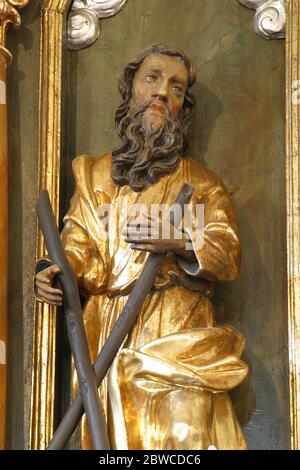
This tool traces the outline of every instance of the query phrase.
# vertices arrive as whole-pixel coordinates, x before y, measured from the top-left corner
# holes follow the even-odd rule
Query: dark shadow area
[[[288,340],[287,335],[288,328],[287,317],[282,312],[278,312],[278,298],[285,298],[286,294],[283,288],[278,289],[277,285],[284,285],[283,278],[279,284],[280,277],[285,277],[284,271],[274,271],[274,279],[270,279],[270,271],[264,264],[261,247],[242,207],[238,207],[239,223],[241,230],[242,256],[242,267],[239,280],[233,283],[217,285],[213,303],[214,304],[217,323],[234,325],[246,338],[246,347],[243,359],[249,367],[249,375],[246,381],[230,393],[237,416],[244,429],[246,439],[251,449],[281,449],[286,448],[284,443],[290,431],[289,416],[286,412],[281,390],[277,386],[278,381],[285,385],[288,393],[288,367],[284,368],[278,358],[284,363],[288,364],[287,345]],[[261,288],[265,294],[264,300],[255,294]],[[280,323],[281,327],[275,330],[271,327],[276,323]],[[248,297],[240,295],[248,289]],[[256,314],[263,310],[263,316]]]
[[[197,81],[193,87],[193,92],[196,99],[196,106],[192,122],[189,131],[189,151],[190,155],[202,164],[205,164],[206,155],[210,138],[214,130],[217,118],[222,114],[223,109],[222,104],[213,91],[203,84],[200,77],[198,83]]]

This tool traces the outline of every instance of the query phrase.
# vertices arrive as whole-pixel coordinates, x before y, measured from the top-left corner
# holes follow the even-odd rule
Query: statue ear
[[[128,66],[122,72],[119,79],[119,91],[121,95],[123,100],[127,100],[131,98],[132,92],[133,73]]]
[[[193,63],[190,64],[189,75],[189,81],[188,86],[191,88],[196,81],[197,75],[197,69],[195,64]]]
[[[192,114],[193,113],[194,105],[189,99],[185,98],[184,104],[179,112],[179,119],[183,122],[181,123],[186,124],[186,122]]]

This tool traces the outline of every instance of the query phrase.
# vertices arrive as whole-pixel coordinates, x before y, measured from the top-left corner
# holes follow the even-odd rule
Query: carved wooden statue
[[[116,449],[206,449],[211,445],[219,449],[243,449],[247,447],[227,392],[240,384],[247,376],[248,366],[240,359],[245,343],[243,336],[231,326],[216,326],[210,297],[214,281],[231,281],[237,278],[240,266],[240,244],[233,201],[218,176],[191,158],[187,152],[187,130],[191,120],[195,101],[191,89],[196,79],[195,67],[182,51],[174,47],[158,44],[143,51],[126,66],[121,75],[119,86],[123,101],[116,113],[116,127],[122,144],[111,153],[96,159],[86,155],[78,157],[73,164],[76,187],[61,235],[67,256],[76,274],[81,295],[85,296],[84,319],[91,356],[94,361],[124,306],[128,296],[141,272],[149,253],[167,253],[152,290],[145,301],[136,323],[125,341],[100,389],[101,397],[106,415],[111,446]],[[162,235],[161,221],[156,220],[154,233],[151,208],[156,204],[171,205],[184,182],[194,187],[191,204],[192,214],[190,225],[181,231],[172,229],[167,237]],[[53,280],[60,267],[53,265],[43,269],[36,275],[36,295],[40,301],[60,305],[63,300],[60,287],[53,287]],[[204,230],[203,243],[197,243],[203,234],[196,223],[196,208],[204,204]],[[129,209],[138,204],[147,210],[137,217],[124,218],[124,208]],[[85,420],[81,425],[82,448],[89,449],[91,444]],[[103,207],[110,207],[109,219],[104,223]]]

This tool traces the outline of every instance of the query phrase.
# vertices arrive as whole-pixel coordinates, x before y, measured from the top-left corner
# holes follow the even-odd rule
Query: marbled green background
[[[114,126],[114,112],[120,100],[117,90],[117,79],[122,66],[142,48],[154,42],[173,43],[184,49],[197,64],[198,82],[194,88],[198,104],[191,130],[191,155],[218,173],[234,196],[237,208],[242,241],[242,271],[239,281],[217,288],[215,302],[218,319],[235,325],[247,338],[246,359],[252,370],[249,382],[234,392],[233,397],[239,416],[244,420],[247,414],[252,413],[244,429],[251,449],[281,449],[290,447],[288,379],[285,221],[284,86],[284,40],[270,41],[259,38],[252,29],[253,12],[243,7],[235,0],[128,0],[126,7],[116,16],[101,22],[102,34],[97,43],[85,50],[68,54],[64,79],[66,102],[64,107],[63,178],[62,193],[66,208],[74,187],[70,161],[81,152],[99,155],[110,150],[117,142]],[[10,213],[11,264],[10,305],[10,364],[14,367],[10,375],[9,443],[15,448],[27,445],[32,311],[31,283],[34,253],[34,204],[37,174],[37,125],[38,37],[38,5],[24,10],[23,30],[11,36],[11,47],[17,56],[10,74],[10,139],[11,162],[10,173],[11,196]]]

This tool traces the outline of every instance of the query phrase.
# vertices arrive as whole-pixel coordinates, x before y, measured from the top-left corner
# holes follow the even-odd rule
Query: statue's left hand
[[[126,242],[131,243],[131,248],[135,250],[146,251],[153,253],[164,253],[171,252],[188,259],[192,261],[197,261],[193,250],[187,250],[188,243],[189,241],[182,232],[164,220],[163,225],[160,220],[154,220],[149,217],[148,215],[127,224],[127,230],[123,232]]]

